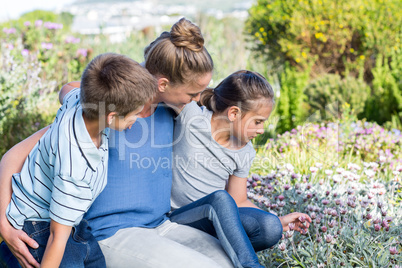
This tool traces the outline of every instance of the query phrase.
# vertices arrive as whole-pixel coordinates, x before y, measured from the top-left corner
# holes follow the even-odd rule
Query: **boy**
[[[31,253],[43,267],[105,267],[105,262],[97,242],[90,232],[85,221],[81,221],[84,214],[106,185],[107,173],[109,127],[116,130],[123,130],[131,127],[146,102],[150,100],[157,91],[157,81],[147,70],[134,61],[125,56],[107,52],[98,56],[89,63],[82,76],[81,88],[64,87],[59,96],[62,104],[53,123],[28,156],[20,173],[13,175],[12,183],[13,193],[7,212],[7,218],[15,228],[25,230],[39,245],[39,249],[31,249]]]

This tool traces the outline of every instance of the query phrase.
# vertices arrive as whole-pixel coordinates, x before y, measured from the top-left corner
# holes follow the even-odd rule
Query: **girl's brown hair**
[[[245,70],[241,70],[232,74],[226,78],[214,89],[208,88],[202,93],[199,104],[204,106],[215,113],[220,113],[224,111],[229,107],[234,106],[238,106],[244,114],[256,107],[255,101],[263,99],[270,100],[274,105],[274,92],[271,86],[265,78],[260,73]]]
[[[164,32],[146,48],[144,52],[145,62],[145,66],[153,76],[161,75],[165,77],[173,84],[181,84],[193,81],[200,76],[213,71],[213,62],[210,55],[204,46],[204,40],[200,28],[187,19],[182,18],[172,26],[170,32]]]

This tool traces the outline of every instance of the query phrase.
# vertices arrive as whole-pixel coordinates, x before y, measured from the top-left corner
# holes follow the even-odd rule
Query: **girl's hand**
[[[294,212],[281,217],[279,217],[283,227],[283,231],[287,231],[291,228],[289,228],[289,224],[291,224],[293,230],[295,230],[299,232],[305,232],[308,230],[309,226],[312,221],[310,217],[307,214],[298,212]]]

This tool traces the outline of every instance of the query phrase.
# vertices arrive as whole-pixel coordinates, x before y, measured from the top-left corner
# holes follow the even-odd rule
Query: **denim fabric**
[[[256,208],[243,207],[238,208],[241,222],[252,244],[255,251],[259,251],[267,249],[273,246],[278,243],[282,236],[283,228],[281,223],[279,219],[276,215],[270,213]]]
[[[0,245],[0,267],[3,268],[21,268],[17,260],[11,252],[5,242],[3,241]]]
[[[74,268],[78,267],[97,268],[106,267],[105,260],[101,250],[96,240],[90,231],[87,223],[84,219],[78,226],[74,227],[72,233],[68,239],[62,261],[59,267],[64,268]],[[33,257],[40,263],[42,260],[46,247],[50,233],[50,223],[43,221],[26,221],[24,224],[23,230],[40,245],[37,249],[28,248]],[[4,263],[4,267],[20,267],[16,259],[8,249],[3,241],[0,254],[1,258],[0,263]]]
[[[207,232],[218,237],[224,249],[236,267],[264,267],[258,263],[258,258],[240,220],[238,209],[234,200],[226,191],[221,190],[213,193],[185,206],[173,211],[170,217],[172,221],[190,226]]]

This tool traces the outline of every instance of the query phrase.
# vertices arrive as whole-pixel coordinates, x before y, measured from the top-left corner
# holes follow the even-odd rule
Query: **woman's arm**
[[[11,200],[12,191],[11,182],[12,174],[20,172],[24,162],[30,152],[38,141],[44,134],[48,130],[49,126],[37,132],[23,141],[22,141],[10,149],[3,157],[0,163],[0,235],[6,243],[11,251],[23,267],[39,267],[39,265],[29,252],[26,244],[32,248],[36,248],[38,247],[37,243],[22,231],[14,228],[8,221],[6,217],[6,209]]]
[[[60,224],[52,220],[51,219],[50,228],[50,234],[44,255],[41,264],[41,268],[49,268],[53,267],[55,268],[59,267],[64,253],[67,241],[71,233],[72,227]]]
[[[67,95],[72,89],[77,88],[79,88],[81,85],[82,84],[78,81],[72,81],[74,82],[70,82],[62,86],[62,87],[59,93],[59,100],[60,104],[63,104],[63,100],[66,94]]]
[[[257,206],[247,198],[247,178],[240,178],[236,176],[230,175],[228,183],[226,189],[228,193],[232,196],[236,203],[238,207],[249,207],[261,209]],[[295,212],[279,217],[283,227],[283,231],[289,231],[289,224],[292,223],[295,225],[293,230],[300,231],[307,231],[312,220],[306,213]]]

